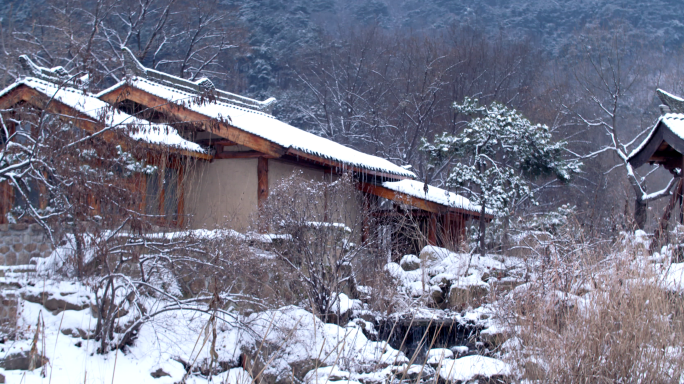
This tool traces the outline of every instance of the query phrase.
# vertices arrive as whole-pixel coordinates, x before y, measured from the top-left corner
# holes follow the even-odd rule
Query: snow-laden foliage
[[[453,104],[456,111],[463,114],[475,116],[459,134],[453,135],[446,132],[436,138],[432,144],[424,140],[423,150],[437,163],[443,158],[456,153],[465,160],[453,168],[448,181],[448,185],[465,189],[473,195],[473,203],[490,207],[503,216],[510,214],[513,208],[512,203],[523,198],[533,199],[533,186],[529,180],[544,176],[553,175],[563,182],[569,181],[574,173],[579,173],[581,164],[578,160],[564,160],[565,141],[555,141],[549,127],[542,124],[533,124],[520,113],[515,110],[495,102],[486,107],[479,107],[477,99],[466,98],[462,104]]]
[[[493,209],[499,217],[509,217],[514,211],[517,204],[527,201],[535,204],[533,181],[541,177],[553,176],[562,182],[568,182],[574,174],[580,172],[581,162],[575,159],[566,159],[565,155],[566,141],[555,141],[551,130],[547,125],[532,123],[516,110],[495,102],[486,107],[479,106],[477,99],[466,98],[462,104],[454,104],[455,110],[459,113],[473,117],[459,134],[444,133],[436,137],[432,143],[423,139],[423,149],[428,155],[433,166],[442,164],[445,158],[457,157],[462,160],[453,167],[447,180],[447,185],[465,190],[474,203],[482,207],[482,213],[487,208]],[[484,246],[484,233],[480,233],[481,247]],[[482,224],[479,231],[484,229]]]

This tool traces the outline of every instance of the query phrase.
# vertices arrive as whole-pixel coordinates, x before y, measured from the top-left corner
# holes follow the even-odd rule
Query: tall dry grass
[[[620,239],[609,247],[602,246],[574,233],[572,237],[561,235],[547,244],[533,268],[533,277],[530,282],[515,289],[504,302],[501,309],[501,316],[512,331],[512,338],[504,347],[505,356],[517,369],[517,377],[536,383],[679,383],[684,372],[684,301],[680,295],[664,289],[657,267],[647,260],[646,247],[629,241],[629,236]]]

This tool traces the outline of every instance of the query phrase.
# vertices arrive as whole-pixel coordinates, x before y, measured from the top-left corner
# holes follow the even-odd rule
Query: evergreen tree
[[[564,154],[567,143],[563,141],[554,141],[551,131],[546,125],[532,123],[517,111],[495,102],[487,107],[479,107],[477,99],[465,98],[463,104],[454,104],[455,111],[472,117],[463,130],[457,134],[444,133],[436,138],[432,144],[424,139],[422,148],[427,154],[431,165],[443,164],[445,158],[458,158],[462,161],[454,165],[447,180],[447,186],[464,190],[476,204],[480,205],[479,240],[480,254],[485,255],[485,214],[490,211],[503,219],[505,224],[513,213],[516,202],[525,199],[535,203],[532,188],[532,181],[538,178],[552,176],[563,182],[568,182],[574,173],[580,172],[581,163],[577,160],[564,160]]]

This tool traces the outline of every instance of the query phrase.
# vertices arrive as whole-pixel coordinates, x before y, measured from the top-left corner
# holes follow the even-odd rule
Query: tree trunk
[[[479,240],[480,254],[481,256],[485,256],[486,251],[485,236],[485,213],[486,211],[484,202],[482,202],[479,221]]]
[[[502,253],[505,257],[506,256],[508,255],[508,251],[510,247],[509,237],[510,221],[510,216],[508,215],[503,218],[503,224],[502,245]]]
[[[637,228],[643,230],[647,221],[648,208],[648,204],[649,203],[637,198],[635,201],[634,212],[634,221]]]

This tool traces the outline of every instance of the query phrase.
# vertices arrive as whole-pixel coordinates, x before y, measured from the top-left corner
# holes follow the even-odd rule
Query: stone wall
[[[4,338],[6,337],[13,338],[17,322],[18,295],[14,289],[2,289],[0,292],[0,338]]]
[[[51,245],[48,239],[44,234],[42,227],[36,224],[2,224],[0,227],[0,265],[9,266],[29,264],[30,259],[34,257],[48,257],[52,251]]]

